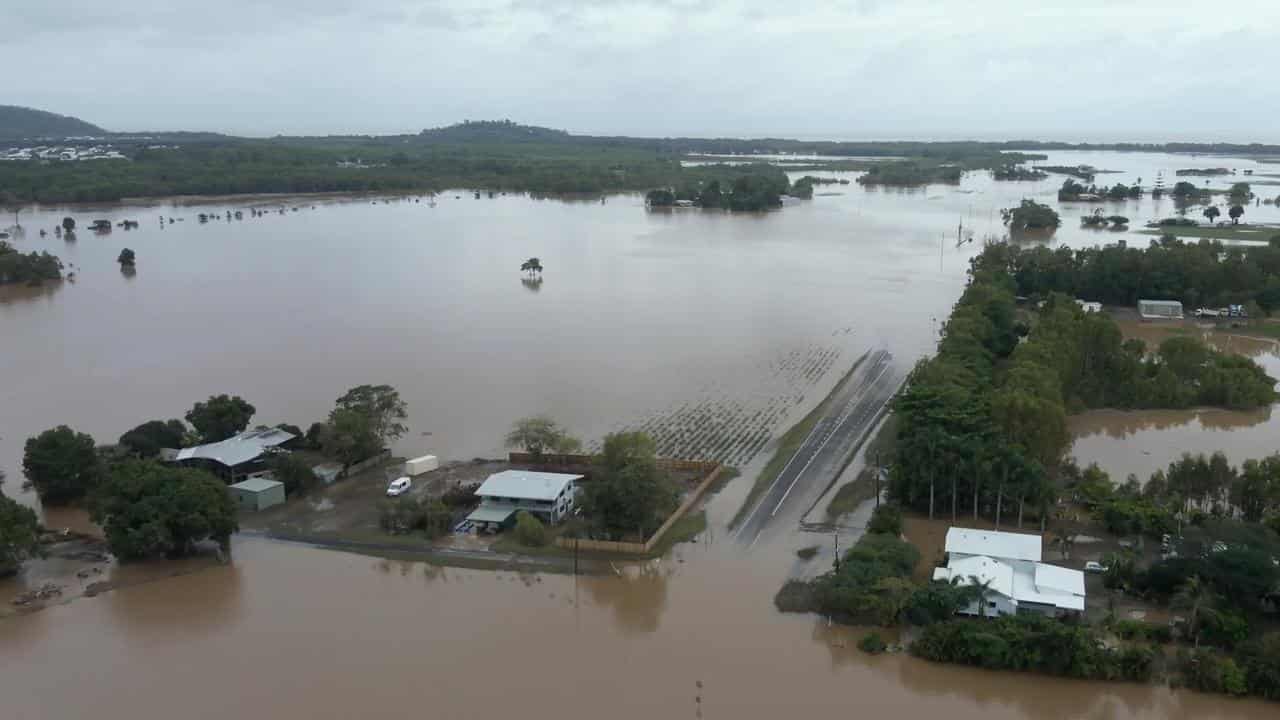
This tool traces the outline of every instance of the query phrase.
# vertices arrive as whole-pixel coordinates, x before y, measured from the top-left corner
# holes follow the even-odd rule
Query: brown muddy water
[[[1280,451],[1280,414],[1273,406],[1244,412],[1213,409],[1126,411],[1102,410],[1083,413],[1069,418],[1069,427],[1075,438],[1072,453],[1083,466],[1094,461],[1117,482],[1122,482],[1132,473],[1143,483],[1158,469],[1164,469],[1183,453],[1208,455],[1221,450],[1234,465]],[[1121,327],[1127,337],[1140,337],[1151,347],[1176,334],[1196,336],[1221,351],[1241,354],[1253,358],[1271,377],[1280,378],[1280,344],[1269,338],[1247,337],[1248,327],[1225,333],[1210,324],[1191,321],[1176,323],[1121,321]]]
[[[884,346],[904,369],[932,347],[932,334],[961,290],[967,261],[985,237],[1001,235],[997,210],[1025,196],[1051,202],[1060,177],[1039,183],[995,183],[979,172],[960,184],[909,192],[848,186],[766,215],[645,211],[638,195],[582,203],[445,193],[437,203],[360,199],[242,199],[87,208],[38,208],[25,213],[20,249],[50,249],[72,265],[74,283],[0,292],[0,463],[10,475],[5,491],[35,506],[33,496],[19,492],[21,442],[43,429],[64,422],[107,442],[142,420],[180,416],[194,401],[220,391],[242,394],[259,408],[255,422],[307,424],[324,416],[344,389],[365,382],[392,383],[409,403],[411,431],[396,450],[458,459],[497,454],[512,418],[546,411],[591,442],[613,429],[642,426],[661,436],[665,453],[713,457],[757,468],[770,450],[768,439],[809,410],[864,351]],[[795,549],[824,539],[795,536],[745,552],[724,531],[753,478],[749,471],[711,502],[708,533],[659,562],[597,579],[440,568],[246,539],[236,542],[233,564],[132,586],[0,622],[0,688],[7,718],[268,717],[276,718],[557,716],[774,718],[795,710],[927,718],[1271,718],[1276,707],[1130,685],[1082,683],[930,665],[902,657],[869,658],[855,648],[860,633],[773,611],[771,595],[796,564]],[[1167,156],[1053,153],[1051,164],[1087,163],[1128,172],[1099,179],[1127,182],[1196,163]],[[94,218],[139,220],[140,229],[101,236],[82,229],[74,242],[37,235],[71,213],[83,228]],[[1054,243],[1091,244],[1119,237],[1080,230],[1076,218],[1086,208],[1068,208]],[[1171,213],[1171,202],[1122,202],[1135,224]],[[253,204],[286,212],[199,224],[195,214],[246,210]],[[113,261],[123,246],[138,252],[137,273],[123,276]],[[520,275],[519,264],[534,255],[547,267],[540,283]],[[51,525],[81,527],[84,518],[64,511],[45,515]],[[976,241],[956,248],[960,221]]]
[[[17,720],[83,717],[129,720],[140,717],[307,719],[369,717],[491,718],[512,714],[540,718],[778,718],[800,712],[901,718],[1248,718],[1275,718],[1276,707],[1135,685],[1086,683],[934,665],[902,657],[870,657],[855,649],[860,631],[832,628],[812,617],[781,617],[772,611],[769,598],[784,574],[763,569],[786,567],[782,556],[745,556],[729,545],[683,545],[663,562],[604,578],[471,571],[363,557],[257,541],[238,542],[233,566],[116,591],[0,624],[5,717]]]

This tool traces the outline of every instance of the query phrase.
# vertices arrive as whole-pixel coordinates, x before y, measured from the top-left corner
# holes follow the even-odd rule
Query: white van
[[[386,496],[398,496],[408,491],[411,486],[411,479],[407,476],[402,476],[391,482],[386,491]]]

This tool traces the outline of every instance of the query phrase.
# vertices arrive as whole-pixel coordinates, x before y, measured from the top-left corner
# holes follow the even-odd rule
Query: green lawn
[[[1182,227],[1174,226],[1155,228],[1142,228],[1137,233],[1158,236],[1166,234],[1185,238],[1202,238],[1226,240],[1240,240],[1267,241],[1274,237],[1280,237],[1280,226],[1258,226],[1241,224],[1237,226],[1217,227]]]

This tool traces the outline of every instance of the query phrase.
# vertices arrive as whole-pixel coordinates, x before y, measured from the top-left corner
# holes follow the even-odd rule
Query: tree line
[[[760,164],[736,169],[737,174],[731,179],[721,178],[722,170],[713,166],[703,166],[697,175],[692,174],[678,185],[648,191],[645,202],[652,207],[667,207],[675,205],[680,201],[688,201],[698,207],[736,211],[762,211],[782,206],[782,196],[794,191],[785,172],[776,166]],[[798,192],[812,196],[812,182],[797,182]]]
[[[38,252],[22,253],[4,241],[0,241],[0,285],[11,284],[39,284],[44,281],[61,279],[63,266],[59,258],[47,252]]]
[[[1173,337],[1152,352],[1139,340],[1126,341],[1109,315],[1084,313],[1068,295],[1051,294],[1039,310],[1018,312],[1011,258],[1020,252],[1014,245],[991,245],[972,264],[970,281],[945,326],[936,355],[917,364],[893,405],[897,416],[897,454],[891,470],[890,494],[904,505],[934,515],[940,502],[956,518],[960,510],[1007,521],[1015,507],[1019,526],[1029,508],[1043,527],[1058,490],[1055,483],[1063,456],[1071,441],[1066,425],[1067,412],[1100,407],[1181,407],[1207,405],[1246,409],[1275,401],[1275,381],[1250,359],[1216,352],[1193,337]]]
[[[1147,247],[1131,247],[1123,241],[1114,245],[1078,249],[1038,247],[1028,248],[1009,247],[1004,252],[1004,263],[1015,282],[1015,293],[1035,299],[1043,298],[1055,292],[1110,305],[1135,306],[1139,299],[1176,299],[1189,307],[1255,304],[1267,313],[1280,309],[1280,235],[1266,245],[1234,246],[1211,240],[1189,242],[1167,235],[1151,241]]]

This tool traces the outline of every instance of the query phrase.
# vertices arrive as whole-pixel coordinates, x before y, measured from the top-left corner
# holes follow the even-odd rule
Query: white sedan
[[[1107,567],[1096,561],[1089,561],[1085,563],[1084,571],[1088,573],[1104,573],[1107,571]]]
[[[408,491],[411,486],[411,478],[407,476],[402,476],[391,482],[386,491],[386,496],[398,496]]]

